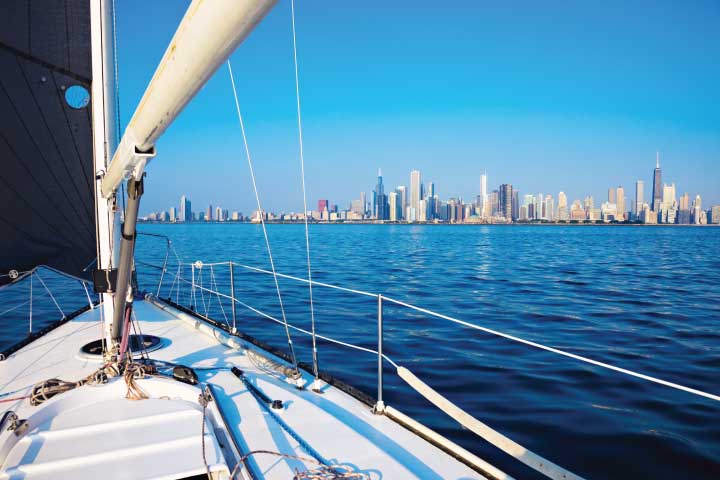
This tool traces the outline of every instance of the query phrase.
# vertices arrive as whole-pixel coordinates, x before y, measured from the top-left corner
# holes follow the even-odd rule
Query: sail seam
[[[87,215],[91,216],[92,214],[90,209],[79,189],[75,180],[74,176],[70,171],[65,156],[61,151],[54,133],[50,126],[39,102],[31,86],[26,73],[21,63],[16,57],[17,63],[31,97],[38,111],[40,117],[47,130],[55,150],[62,161],[61,162],[78,197],[78,199],[86,210]],[[78,157],[81,171],[84,170],[81,159]],[[73,204],[73,209],[78,216],[79,213]],[[52,74],[53,82],[57,90],[57,85]],[[65,119],[71,131],[66,114]],[[62,104],[60,106],[65,114]],[[88,233],[92,233],[88,227]],[[76,151],[79,156],[79,151]]]
[[[59,66],[33,56],[7,44],[0,42],[0,48],[4,49],[23,59],[24,59],[39,65],[67,76],[82,83],[86,87],[91,84],[91,79],[78,74]]]

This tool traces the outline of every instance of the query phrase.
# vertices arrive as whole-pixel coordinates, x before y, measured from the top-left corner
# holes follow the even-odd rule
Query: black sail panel
[[[88,0],[5,0],[0,3],[0,276],[0,284],[9,279],[5,274],[12,270],[26,271],[40,265],[47,265],[73,275],[87,278],[96,253],[95,242],[91,108],[89,97],[91,81],[90,4]]]

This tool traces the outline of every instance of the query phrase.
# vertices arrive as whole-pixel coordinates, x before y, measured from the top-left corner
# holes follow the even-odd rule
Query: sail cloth
[[[86,268],[96,257],[95,240],[94,193],[91,111],[89,99],[91,80],[90,2],[86,0],[1,0],[0,5],[0,274],[7,274],[10,270],[26,271],[40,265],[48,265],[76,276],[89,277],[92,268]],[[8,276],[2,275],[0,283],[8,281]]]

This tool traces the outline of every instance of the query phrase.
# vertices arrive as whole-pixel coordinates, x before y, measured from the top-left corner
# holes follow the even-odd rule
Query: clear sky
[[[643,179],[648,200],[656,150],[660,151],[664,182],[675,182],[679,193],[702,194],[704,205],[720,203],[720,3],[714,0],[627,1],[377,1],[297,0],[296,8],[306,166],[310,206],[323,197],[343,208],[362,191],[371,192],[378,166],[382,168],[387,189],[408,184],[410,169],[421,169],[424,181],[434,181],[440,197],[461,196],[468,201],[478,193],[480,171],[487,169],[490,188],[509,182],[522,193],[567,193],[570,201],[588,194],[603,202],[610,186],[624,185],[629,200],[634,194],[634,181]],[[180,194],[189,194],[195,211],[210,203],[248,214],[255,206],[226,67],[221,68],[159,142],[157,158],[150,164],[142,212],[158,211],[177,205]],[[297,134],[289,0],[282,0],[231,58],[264,208],[278,211],[302,211]],[[128,121],[189,2],[177,0],[121,0],[117,6],[121,116],[124,125]]]

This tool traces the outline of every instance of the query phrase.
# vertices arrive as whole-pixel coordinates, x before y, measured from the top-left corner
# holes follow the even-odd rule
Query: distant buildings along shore
[[[557,201],[551,194],[521,194],[512,184],[506,183],[489,192],[487,171],[480,174],[479,193],[471,202],[455,196],[441,201],[433,182],[423,183],[420,170],[411,170],[409,178],[409,189],[403,184],[387,192],[380,169],[370,201],[362,191],[359,199],[352,200],[345,210],[325,199],[318,200],[317,209],[307,212],[308,220],[320,222],[434,223],[468,223],[491,224],[516,223],[626,223],[649,224],[720,224],[720,204],[703,209],[700,194],[692,198],[687,192],[678,197],[675,183],[663,184],[658,152],[653,176],[651,196],[646,202],[644,181],[636,180],[634,196],[628,197],[623,186],[608,188],[607,200],[598,204],[592,196],[586,196],[582,201],[578,199],[569,204],[565,192],[558,192]],[[193,211],[191,201],[184,195],[180,199],[179,209],[173,206],[167,211],[152,213],[140,220],[166,222],[260,222],[262,212],[256,211],[249,216],[210,205],[203,211]],[[263,212],[264,220],[292,222],[305,220],[305,213],[279,213]]]

